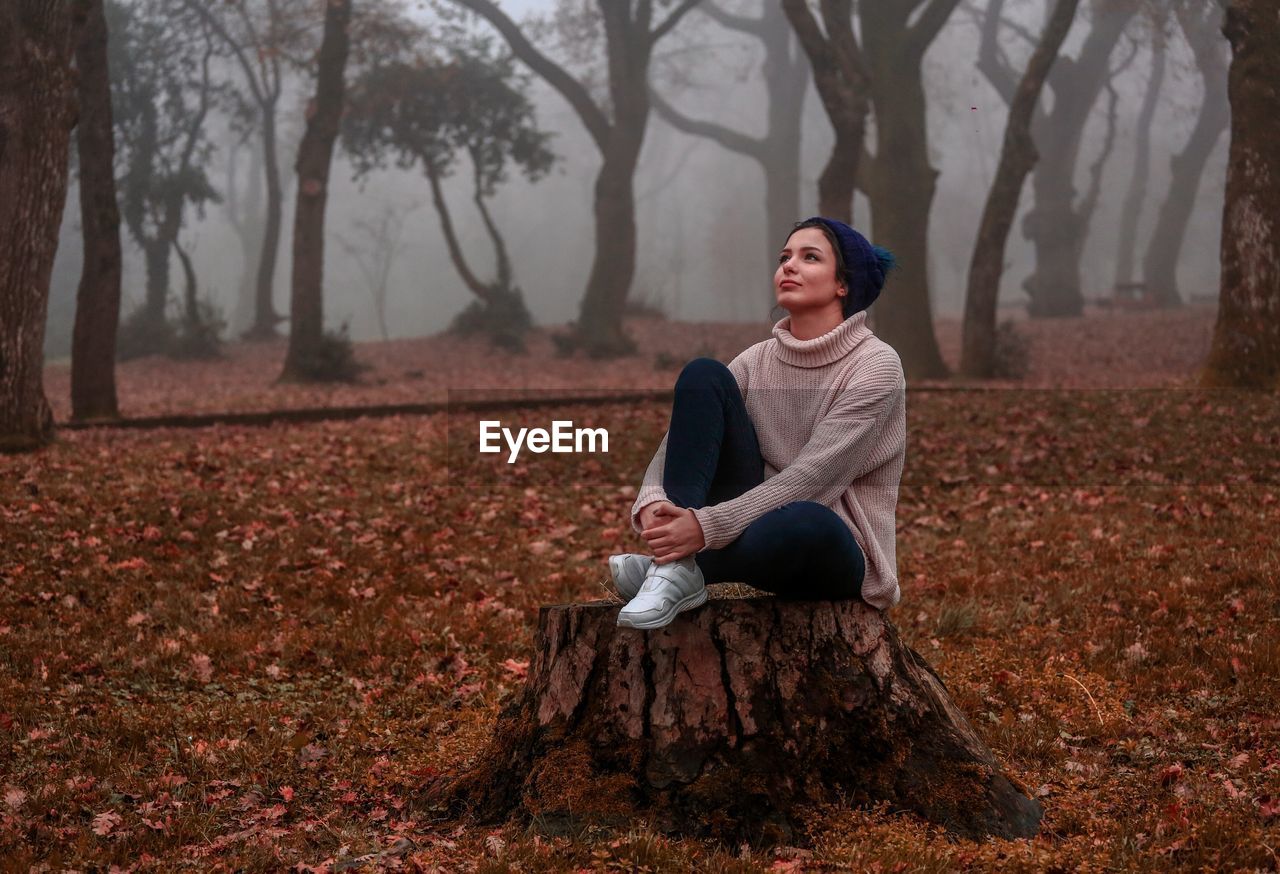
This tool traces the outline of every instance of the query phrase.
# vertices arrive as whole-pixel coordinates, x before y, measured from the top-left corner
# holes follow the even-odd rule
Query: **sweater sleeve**
[[[895,418],[892,413],[905,402],[905,382],[896,353],[867,362],[855,380],[842,389],[831,409],[818,421],[810,438],[792,463],[776,475],[736,498],[693,511],[703,531],[707,549],[723,548],[737,538],[748,525],[768,512],[793,501],[808,500],[831,506],[852,482],[872,470],[881,460],[873,457],[872,451],[882,440],[882,431]]]
[[[631,511],[631,520],[633,529],[639,534],[643,529],[640,523],[639,514],[644,507],[656,502],[669,500],[662,484],[667,441],[667,436],[665,432],[658,448],[647,469]]]
[[[656,502],[669,500],[663,485],[668,431],[663,437],[646,471],[640,488],[631,510],[632,529],[639,533],[643,530],[639,520],[639,513],[646,506]],[[740,392],[745,400],[749,382],[749,363],[756,348],[754,345],[736,356],[727,366],[737,382]]]

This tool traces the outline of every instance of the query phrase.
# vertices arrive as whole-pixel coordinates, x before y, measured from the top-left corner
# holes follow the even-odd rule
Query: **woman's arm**
[[[886,355],[867,363],[855,382],[845,389],[831,410],[817,424],[812,435],[797,457],[784,470],[739,497],[694,511],[709,550],[721,548],[732,542],[749,524],[773,509],[794,501],[809,500],[829,506],[858,478],[894,455],[906,439],[903,416],[895,415],[905,407],[905,382],[897,355]]]
[[[668,502],[668,498],[662,484],[666,453],[667,435],[665,432],[658,448],[647,469],[631,511],[632,528],[638,533],[644,530],[640,514],[645,507],[658,502]]]

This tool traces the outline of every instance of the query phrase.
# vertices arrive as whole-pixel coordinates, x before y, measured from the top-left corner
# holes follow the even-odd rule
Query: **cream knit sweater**
[[[749,347],[727,365],[737,381],[756,431],[765,466],[764,482],[739,497],[694,511],[709,549],[723,548],[737,538],[752,521],[789,502],[811,500],[832,508],[850,528],[868,563],[861,596],[882,611],[900,600],[896,565],[895,514],[906,444],[905,381],[898,354],[866,327],[866,313],[861,311],[819,338],[798,341],[791,333],[789,317],[775,325],[772,338]],[[632,510],[633,527],[640,532],[639,511],[647,505],[667,498],[662,485],[666,448],[665,435],[647,471]]]

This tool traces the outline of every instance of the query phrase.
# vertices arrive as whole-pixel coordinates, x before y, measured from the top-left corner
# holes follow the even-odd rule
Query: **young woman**
[[[638,629],[663,628],[680,612],[706,602],[706,583],[737,581],[790,598],[827,599],[858,597],[882,610],[899,601],[895,545],[895,510],[905,451],[905,382],[898,354],[866,327],[866,309],[878,297],[894,258],[844,223],[815,217],[797,224],[783,246],[774,280],[777,303],[790,314],[775,325],[772,338],[747,348],[727,366],[705,357],[688,363],[676,382],[670,426],[647,471],[632,510],[632,522],[654,555],[613,555],[609,562],[613,581],[624,601],[617,624]]]

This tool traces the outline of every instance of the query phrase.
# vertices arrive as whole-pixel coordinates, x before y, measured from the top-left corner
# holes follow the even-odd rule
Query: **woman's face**
[[[819,310],[833,306],[840,308],[845,289],[837,277],[836,262],[830,242],[821,229],[812,227],[798,230],[791,235],[779,256],[779,263],[774,278],[775,294],[778,304],[793,315],[800,311]]]

